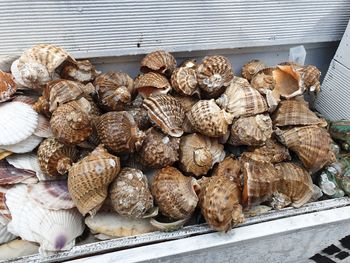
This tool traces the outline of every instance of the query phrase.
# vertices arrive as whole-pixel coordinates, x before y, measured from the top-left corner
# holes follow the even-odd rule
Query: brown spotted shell
[[[120,215],[129,217],[134,218],[141,218],[147,211],[153,207],[153,198],[149,189],[148,184],[147,177],[143,174],[141,170],[127,167],[122,168],[120,172],[116,178],[112,183],[109,188],[109,197],[110,197],[112,206],[116,212]]]
[[[180,149],[179,156],[180,166],[183,171],[187,173],[190,173],[196,176],[205,175],[212,168],[214,164],[222,161],[225,157],[225,153],[223,145],[219,144],[217,138],[209,138],[202,135],[194,133],[182,137],[180,143]]]
[[[242,77],[243,77],[249,81],[251,81],[253,76],[259,71],[262,69],[266,68],[266,66],[262,61],[255,59],[252,60],[243,65],[242,70]]]
[[[226,177],[231,181],[235,182],[240,188],[242,183],[241,165],[240,161],[230,156],[226,158],[221,162],[213,169],[212,176],[222,176]]]
[[[171,86],[167,78],[162,75],[158,73],[152,72],[147,73],[142,75],[139,75],[135,80],[134,84],[135,88],[138,92],[143,98],[146,98],[153,94],[153,95],[166,94],[171,90]]]
[[[118,157],[110,154],[101,146],[99,146],[87,156],[73,165],[69,171],[68,178],[68,189],[74,203],[82,215],[90,214],[93,215],[99,210],[107,196],[109,184],[115,179],[120,170],[120,162]]]
[[[37,100],[33,106],[32,106],[35,111],[49,117],[51,116],[51,112],[49,111],[50,105],[49,101],[50,97],[50,90],[48,86],[46,85],[43,89],[42,94]]]
[[[39,166],[43,173],[50,176],[58,176],[67,173],[73,162],[77,160],[78,155],[78,151],[75,146],[70,145],[66,145],[60,142],[54,138],[48,138],[41,142],[38,149],[37,153]]]
[[[134,82],[132,78],[128,74],[120,72],[108,72],[100,75],[95,79],[94,84],[96,88],[98,97],[98,101],[102,107],[109,111],[113,111],[124,110],[127,103],[131,102],[134,91]]]
[[[307,65],[305,66],[304,66],[298,71],[302,73],[301,74],[303,82],[304,85],[307,90],[319,92],[320,90],[320,78],[321,74],[320,70],[316,67],[312,65]]]
[[[77,144],[84,141],[89,137],[92,132],[92,125],[88,113],[82,108],[81,104],[76,101],[72,101],[58,107],[54,112],[50,121],[52,132],[55,137],[56,138],[63,143],[70,144]]]
[[[160,168],[171,165],[178,160],[179,156],[178,152],[179,148],[180,138],[176,138],[170,137],[159,132],[153,128],[151,128],[146,132],[146,136],[144,140],[141,148],[138,153],[140,162],[144,165],[153,168]]]
[[[207,136],[212,137],[219,137],[226,134],[228,130],[228,125],[232,123],[233,118],[232,114],[228,113],[225,111],[220,109],[220,107],[215,103],[214,98],[210,100],[201,100],[194,104],[190,111],[186,115],[192,126],[195,130]]]
[[[93,81],[95,78],[99,73],[91,63],[89,60],[80,60],[75,63],[64,63],[61,70],[60,74],[61,78],[76,81],[78,81],[82,83],[87,83]]]
[[[116,153],[128,153],[133,152],[140,147],[145,136],[144,132],[140,131],[135,122],[133,118],[128,112],[124,111],[118,112],[109,112],[102,115],[96,118],[94,122],[97,130],[98,135],[101,141],[105,146],[109,150]]]
[[[277,129],[276,132],[278,139],[292,151],[296,153],[303,164],[309,171],[313,173],[318,171],[326,165],[331,163],[335,161],[335,155],[332,149],[331,145],[332,141],[328,132],[324,129],[317,126],[305,126],[301,127],[297,127],[284,130]]]
[[[208,98],[214,98],[219,96],[229,85],[234,76],[232,68],[230,61],[226,57],[222,56],[207,56],[202,60],[201,64],[198,65],[197,70],[197,77],[198,83],[200,88],[203,92]]]
[[[4,72],[0,70],[0,102],[4,102],[12,98],[13,94],[16,92],[17,88],[17,86],[11,74],[7,73]]]
[[[201,190],[200,195],[200,203],[201,211],[206,221],[210,227],[218,231],[224,231],[226,232],[238,224],[244,222],[244,217],[240,203],[241,199],[241,191],[239,185],[232,181],[228,177],[222,176],[212,176],[209,180]]]
[[[180,137],[183,133],[182,126],[185,116],[185,112],[183,107],[181,103],[177,99],[172,96],[168,95],[159,95],[157,96],[152,96],[148,98],[143,101],[143,106],[147,109],[149,117],[164,133],[174,137]]]
[[[142,106],[143,102],[143,98],[139,95],[129,104],[127,105],[126,110],[126,111],[132,115],[138,127],[142,130],[146,130],[151,127],[151,123],[149,118],[147,110],[143,107]]]
[[[273,90],[275,85],[275,81],[273,77],[273,71],[276,69],[273,67],[268,67],[258,70],[252,77],[251,82],[251,86],[262,94],[266,94],[268,90]]]
[[[155,176],[153,180],[152,189],[152,194],[159,209],[161,213],[171,219],[178,220],[187,218],[191,216],[195,209],[198,202],[198,198],[195,189],[198,185],[195,179],[191,177],[187,177],[183,175],[180,171],[173,167],[166,167],[157,171]]]
[[[155,51],[148,54],[141,60],[141,72],[142,72],[146,73],[150,71],[154,71],[165,75],[169,78],[176,67],[176,61],[174,57],[168,52],[160,50],[161,51]]]
[[[198,84],[196,74],[196,70],[192,68],[188,67],[182,67],[175,69],[171,77],[171,84],[173,89],[177,92],[182,95],[192,95],[193,93],[197,91],[197,86]]]

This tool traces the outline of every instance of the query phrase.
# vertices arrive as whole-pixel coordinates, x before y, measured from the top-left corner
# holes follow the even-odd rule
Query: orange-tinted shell
[[[80,60],[75,63],[64,63],[61,70],[60,74],[61,78],[70,80],[77,81],[84,83],[89,83],[87,82],[93,81],[98,74],[99,73],[95,68],[90,62],[89,60]]]
[[[85,215],[88,213],[92,215],[96,214],[96,213],[102,205],[107,196],[108,188],[109,185],[114,179],[120,171],[120,163],[119,158],[110,154],[101,146],[99,146],[92,152],[89,155],[73,165],[69,171],[68,180],[68,189],[74,203],[77,207],[81,214]]]
[[[251,81],[253,76],[259,71],[264,68],[266,68],[266,66],[262,61],[255,59],[252,60],[243,65],[242,70],[242,77],[246,78],[249,81]]]
[[[301,75],[294,66],[290,65],[279,65],[274,69],[272,73],[275,83],[274,89],[273,91],[274,93],[279,95],[284,98],[289,99],[299,95],[303,94],[305,90],[302,79]]]
[[[139,76],[135,79],[134,86],[135,88],[138,92],[143,98],[146,98],[152,95],[166,94],[171,90],[171,86],[167,78],[162,75],[158,73],[152,72],[150,72]]]
[[[165,75],[168,77],[170,77],[173,71],[176,67],[176,61],[174,57],[168,52],[164,51],[160,50],[162,51],[155,51],[150,53],[143,58],[141,62],[141,71],[145,73],[149,72],[150,71],[154,71]]]
[[[48,86],[46,85],[43,89],[42,95],[40,96],[33,106],[32,106],[35,111],[49,117],[51,116],[51,112],[49,111],[50,105],[49,101],[50,95],[50,90]]]
[[[196,70],[192,68],[186,67],[182,67],[175,69],[171,77],[171,84],[173,89],[180,94],[185,95],[191,95],[195,92],[197,91],[197,86],[198,84],[196,74]]]
[[[17,86],[11,74],[7,73],[4,72],[0,70],[0,102],[3,102],[9,100],[16,91],[17,90]]]
[[[239,160],[235,159],[232,157],[227,157],[214,168],[213,171],[212,176],[222,176],[227,177],[230,181],[235,182],[240,188],[242,183],[241,165]]]

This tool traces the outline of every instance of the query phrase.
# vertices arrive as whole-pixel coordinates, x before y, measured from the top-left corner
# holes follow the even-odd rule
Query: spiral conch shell
[[[87,213],[94,215],[102,205],[107,196],[108,188],[109,184],[115,179],[120,170],[120,163],[119,158],[108,153],[102,146],[99,146],[87,156],[73,165],[69,171],[68,178],[68,189],[73,201],[82,215],[86,215]]]
[[[112,205],[115,211],[120,215],[127,216],[133,218],[141,218],[147,211],[153,207],[153,198],[150,191],[148,187],[147,177],[143,174],[141,170],[126,167],[121,169],[121,170],[117,177],[111,185],[109,191]]]
[[[152,95],[166,94],[171,90],[171,86],[167,78],[162,75],[158,73],[153,72],[149,72],[149,73],[144,74],[137,77],[134,82],[135,88],[138,92],[143,98],[146,98]]]
[[[316,67],[312,65],[305,65],[307,66],[303,66],[301,70],[301,74],[304,84],[305,88],[311,91],[319,92],[320,90],[320,78],[321,74],[320,70]]]
[[[243,77],[249,81],[251,81],[253,76],[259,71],[262,69],[266,68],[266,66],[262,61],[255,59],[254,59],[243,65],[242,70],[242,77]]]
[[[95,67],[93,66],[89,60],[80,60],[75,63],[64,63],[62,67],[62,69],[60,73],[61,78],[76,81],[78,81],[84,84],[94,80],[95,78],[100,72],[96,71]]]
[[[174,57],[168,52],[164,51],[160,50],[162,51],[155,51],[150,53],[143,58],[141,62],[141,71],[145,73],[152,71],[157,72],[163,74],[168,77],[170,77],[173,71],[176,67],[176,61]]]
[[[197,87],[198,85],[196,74],[196,70],[192,68],[188,67],[180,67],[176,69],[175,69],[171,77],[171,84],[174,90],[180,94],[185,95],[189,95],[189,96],[195,93],[196,92],[198,93]]]
[[[158,170],[153,180],[152,189],[152,193],[158,206],[161,213],[166,216],[170,218],[175,220],[187,218],[193,213],[196,207],[198,202],[198,198],[195,189],[199,186],[195,179],[191,177],[187,177],[183,175],[180,171],[173,167],[168,167]]]
[[[0,102],[3,102],[9,100],[16,91],[17,90],[17,86],[13,79],[12,75],[8,73],[6,73],[0,70]]]
[[[240,161],[230,156],[226,158],[216,166],[213,170],[212,176],[222,176],[227,177],[230,181],[235,182],[240,188],[242,183],[241,165]]]

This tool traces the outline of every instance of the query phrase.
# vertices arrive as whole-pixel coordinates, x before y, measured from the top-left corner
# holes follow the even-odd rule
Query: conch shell
[[[176,61],[174,57],[168,52],[160,50],[161,51],[155,51],[150,53],[144,57],[141,61],[141,71],[145,73],[152,71],[157,72],[163,74],[169,78],[176,67]]]
[[[16,92],[17,88],[17,86],[11,74],[7,73],[4,72],[0,70],[0,102],[3,102],[8,100],[12,98],[13,94]]]
[[[60,74],[61,78],[76,81],[78,81],[85,84],[94,80],[96,76],[101,72],[97,71],[96,71],[95,67],[91,64],[89,60],[80,60],[75,63],[64,63],[61,70]]]
[[[135,83],[135,88],[138,92],[143,98],[146,98],[152,95],[166,94],[171,90],[171,86],[167,78],[162,75],[158,73],[152,72],[151,72],[138,76],[135,80],[134,85]]]
[[[262,69],[266,68],[266,66],[262,61],[255,59],[252,60],[243,65],[242,70],[242,77],[243,77],[249,81],[251,81],[253,76],[259,71]]]
[[[242,179],[241,168],[241,164],[239,160],[233,158],[233,157],[230,156],[226,158],[221,162],[213,169],[212,176],[220,176],[227,177],[230,181],[235,182],[241,189]]]
[[[173,89],[177,92],[182,95],[188,95],[190,96],[196,92],[197,94],[198,92],[198,84],[196,74],[196,70],[192,68],[188,67],[181,67],[176,69],[175,69],[171,77],[171,84]]]

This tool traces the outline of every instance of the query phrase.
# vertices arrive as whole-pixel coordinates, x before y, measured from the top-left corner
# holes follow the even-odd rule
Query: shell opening
[[[212,157],[211,153],[208,149],[203,147],[204,148],[201,148],[194,150],[193,154],[194,156],[194,161],[196,164],[197,165],[201,167],[206,166],[207,166],[208,163],[212,163]]]

